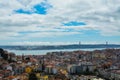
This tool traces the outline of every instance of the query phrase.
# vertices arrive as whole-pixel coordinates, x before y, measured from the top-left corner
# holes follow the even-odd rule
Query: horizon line
[[[34,44],[36,45],[32,44],[30,45],[31,44],[27,45],[28,44],[22,45],[23,44],[19,45],[21,44],[17,45],[0,45],[1,46],[59,46],[72,45],[120,45],[120,44],[110,43],[112,44],[108,43],[110,44],[103,43],[105,44],[101,43],[86,43],[82,44],[52,44],[54,45],[50,44],[38,45]]]

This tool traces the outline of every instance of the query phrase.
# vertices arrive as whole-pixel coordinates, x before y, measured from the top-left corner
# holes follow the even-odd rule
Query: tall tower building
[[[106,40],[106,45],[108,45],[108,42]]]
[[[81,41],[79,41],[79,45],[81,45]]]

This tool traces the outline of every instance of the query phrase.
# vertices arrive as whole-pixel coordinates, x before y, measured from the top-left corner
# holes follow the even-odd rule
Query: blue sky
[[[74,44],[78,44],[80,40],[82,44],[103,44],[107,41],[111,44],[120,44],[120,15],[119,17],[120,11],[119,12],[120,4],[119,6],[120,1],[118,0],[114,1],[114,0],[109,1],[99,0],[74,0],[69,0],[65,2],[64,0],[13,0],[13,2],[9,1],[1,0],[0,3],[0,28],[1,26],[0,33],[0,45],[57,45]]]

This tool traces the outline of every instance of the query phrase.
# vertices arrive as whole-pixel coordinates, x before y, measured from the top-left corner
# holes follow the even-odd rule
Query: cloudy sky
[[[98,44],[105,43],[107,40],[109,43],[116,44],[120,44],[120,0],[0,0],[0,45],[41,45],[70,44],[74,44],[79,42],[80,41],[85,44],[87,43],[92,44]]]

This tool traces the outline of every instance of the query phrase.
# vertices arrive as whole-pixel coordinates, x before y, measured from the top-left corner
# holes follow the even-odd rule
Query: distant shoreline
[[[0,48],[12,50],[52,50],[61,49],[59,50],[64,49],[85,49],[92,48],[90,49],[95,48],[120,48],[120,45],[114,44],[83,44],[77,45],[79,44],[75,44],[71,45],[55,45],[51,46],[53,45],[50,45],[46,46],[48,45],[44,46],[46,45],[42,46],[37,46],[39,45],[33,46],[25,46],[27,45],[23,46],[8,46],[10,45],[6,46],[0,46]]]

